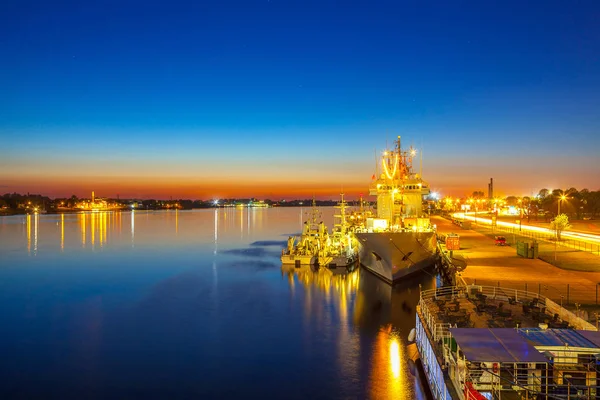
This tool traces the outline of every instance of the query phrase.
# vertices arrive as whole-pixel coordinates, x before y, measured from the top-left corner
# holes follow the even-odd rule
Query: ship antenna
[[[423,154],[423,148],[421,148],[420,155],[420,166],[419,175],[422,180],[422,170]]]
[[[377,178],[379,176],[378,171],[378,160],[376,147],[375,146],[374,152],[375,158],[374,156],[375,164],[375,177]]]

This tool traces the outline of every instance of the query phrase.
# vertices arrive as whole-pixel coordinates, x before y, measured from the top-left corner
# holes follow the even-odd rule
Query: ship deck
[[[447,323],[454,327],[485,328],[519,328],[538,327],[540,323],[548,323],[550,327],[559,327],[553,325],[561,324],[561,321],[553,321],[554,316],[547,313],[544,306],[531,306],[531,302],[525,303],[518,301],[509,303],[505,301],[483,297],[475,298],[460,298],[448,296],[441,296],[436,299],[428,299],[425,303],[437,322]]]
[[[546,332],[576,332],[564,329],[598,331],[593,325],[540,294],[507,288],[473,285],[468,286],[446,287],[422,291],[417,313],[417,343],[432,391],[438,394],[438,398],[455,398],[454,391],[463,389],[468,381],[473,383],[475,390],[491,391],[502,391],[502,398],[511,398],[524,389],[541,393],[542,383],[521,382],[519,373],[513,377],[518,387],[501,385],[490,386],[492,381],[483,381],[471,380],[489,372],[490,363],[494,362],[500,366],[499,379],[507,373],[514,374],[513,370],[503,365],[516,366],[515,360],[507,360],[490,351],[490,340],[484,340],[482,332],[491,333],[487,335],[500,343],[503,337],[523,334],[535,331]],[[467,343],[476,349],[483,350],[488,357],[478,358],[470,354],[468,359],[463,351],[454,353],[453,346],[460,345],[466,348],[459,336],[465,337],[465,332],[472,337],[481,338],[473,343],[470,338]],[[549,390],[556,390],[554,382],[552,388],[545,382],[543,390],[547,395]],[[501,343],[499,350],[507,350],[507,345]],[[513,351],[506,353],[512,356],[517,353]],[[489,363],[482,367],[484,361]],[[538,374],[542,373],[543,367]]]
[[[536,328],[545,323],[548,328],[564,328],[577,327],[582,321],[571,313],[556,304],[534,294],[501,288],[474,286],[472,291],[465,290],[458,292],[441,288],[431,295],[422,297],[421,307],[425,306],[428,314],[433,318],[432,325],[443,324],[449,327],[468,328]]]

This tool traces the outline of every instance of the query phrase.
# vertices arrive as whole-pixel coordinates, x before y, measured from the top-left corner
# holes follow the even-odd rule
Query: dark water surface
[[[414,323],[414,312],[418,299],[418,285],[428,288],[434,286],[434,278],[426,274],[393,289],[367,272],[359,270],[345,276],[332,275],[328,270],[283,270],[278,258],[289,233],[300,232],[307,208],[273,208],[151,212],[141,211],[0,217],[0,398],[322,398],[425,398],[421,385],[407,368],[405,340]],[[333,209],[323,209],[325,223],[331,227]]]

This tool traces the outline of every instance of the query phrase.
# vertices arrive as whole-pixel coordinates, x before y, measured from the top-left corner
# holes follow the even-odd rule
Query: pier
[[[517,250],[512,243],[517,240],[507,235],[508,246],[496,246],[492,235],[485,235],[486,231],[479,231],[477,226],[471,225],[471,229],[463,229],[448,219],[436,215],[432,220],[441,236],[452,233],[458,234],[460,238],[460,249],[452,252],[454,256],[464,259],[467,268],[458,273],[458,279],[466,284],[474,284],[486,286],[498,286],[535,293],[548,298],[569,309],[588,312],[588,319],[596,319],[595,315],[600,309],[600,273],[592,270],[600,267],[600,256],[587,252],[570,249],[557,249],[560,268],[540,258],[525,258],[517,255]]]

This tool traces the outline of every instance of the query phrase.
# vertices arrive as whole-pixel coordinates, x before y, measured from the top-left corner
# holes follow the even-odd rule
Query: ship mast
[[[340,214],[333,215],[339,219],[339,223],[334,223],[334,228],[338,228],[339,226],[339,231],[343,233],[345,233],[346,229],[346,218],[345,213],[346,203],[344,199],[344,193],[341,193],[341,200],[339,204],[335,207],[340,209]]]

